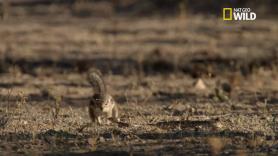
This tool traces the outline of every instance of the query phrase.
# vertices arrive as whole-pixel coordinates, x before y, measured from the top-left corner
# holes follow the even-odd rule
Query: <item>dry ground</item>
[[[246,155],[257,153],[274,155],[278,153],[277,135],[278,129],[278,121],[277,117],[278,109],[278,32],[277,21],[259,19],[252,22],[223,22],[220,18],[199,16],[195,15],[182,18],[165,17],[133,18],[116,17],[112,18],[89,18],[79,19],[67,16],[49,17],[16,18],[0,22],[0,46],[1,58],[0,95],[1,99],[0,116],[0,155],[10,153],[22,155],[61,155],[65,152],[70,155],[98,155],[115,154],[122,155],[137,154],[148,155],[167,154],[171,155],[200,154]],[[89,67],[96,67],[102,70],[110,92],[116,99],[119,104],[122,124],[85,126],[90,122],[86,106],[92,93],[92,89],[85,79],[85,74]],[[206,86],[203,90],[194,85],[198,78],[202,79]]]

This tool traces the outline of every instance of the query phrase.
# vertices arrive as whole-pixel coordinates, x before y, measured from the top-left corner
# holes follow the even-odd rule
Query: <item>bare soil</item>
[[[172,17],[155,17],[135,18],[127,17],[99,18],[95,17],[85,18],[76,18],[64,15],[53,17],[18,17],[0,22],[0,50],[1,54],[0,77],[0,139],[0,153],[4,155],[8,154],[21,155],[133,155],[218,155],[249,155],[257,153],[269,155],[278,155],[278,120],[277,116],[278,110],[278,26],[277,20],[265,20],[261,19],[251,22],[224,22],[220,18],[200,16]],[[90,122],[86,107],[93,90],[86,80],[86,71],[92,67],[98,68],[103,72],[109,91],[115,98],[119,105],[121,122],[108,125],[91,125],[87,126]],[[202,88],[194,83],[199,79],[205,84]]]

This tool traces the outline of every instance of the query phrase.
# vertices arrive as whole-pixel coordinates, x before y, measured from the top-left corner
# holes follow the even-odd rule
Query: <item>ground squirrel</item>
[[[100,125],[102,123],[102,119],[105,119],[108,124],[111,121],[117,122],[118,120],[118,110],[116,102],[113,98],[112,96],[107,93],[106,86],[101,74],[98,70],[94,69],[90,69],[88,73],[88,80],[91,85],[92,85],[94,92],[89,104],[89,114],[92,121],[92,122],[96,122]]]

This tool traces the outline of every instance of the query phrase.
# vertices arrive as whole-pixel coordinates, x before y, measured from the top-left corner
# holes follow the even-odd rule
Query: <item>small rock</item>
[[[104,143],[105,141],[104,137],[99,137],[99,141],[100,143]]]
[[[203,80],[202,79],[198,79],[194,84],[194,88],[195,88],[199,90],[203,90],[207,89],[207,88]]]
[[[215,88],[215,98],[214,96],[215,100],[223,102],[228,101],[230,99],[228,95],[222,90],[218,88]]]
[[[224,126],[219,122],[217,122],[214,124],[215,128],[220,129],[222,129]]]
[[[186,108],[186,106],[180,102],[178,102],[171,104],[168,108],[168,109],[173,110],[180,111],[184,111]]]
[[[228,83],[222,83],[221,86],[222,90],[226,92],[227,93],[231,93],[232,92],[232,88],[230,84]]]
[[[27,123],[29,122],[24,120],[23,123],[25,125],[29,124]]]

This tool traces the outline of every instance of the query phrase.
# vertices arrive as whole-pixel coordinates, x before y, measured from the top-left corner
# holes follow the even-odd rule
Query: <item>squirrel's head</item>
[[[92,97],[94,97],[92,102],[94,102],[92,103],[102,111],[106,110],[107,109],[112,106],[114,101],[113,98],[109,95],[105,96],[104,98],[100,96],[97,94],[96,94]]]
[[[92,101],[91,99],[91,104],[92,104],[97,107],[101,109],[102,111],[103,109],[103,102],[104,102],[100,95],[98,94],[94,94],[93,97]]]

